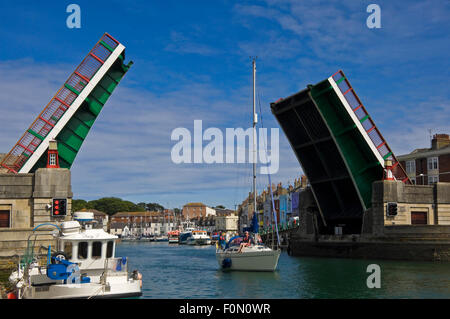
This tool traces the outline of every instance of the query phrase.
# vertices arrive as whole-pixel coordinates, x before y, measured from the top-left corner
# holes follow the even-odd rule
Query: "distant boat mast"
[[[253,70],[253,183],[254,205],[254,214],[256,214],[257,210],[257,202],[256,195],[257,197],[256,186],[256,153],[257,155],[256,146],[256,127],[258,120],[257,121],[256,106],[256,58],[253,58],[252,64]]]

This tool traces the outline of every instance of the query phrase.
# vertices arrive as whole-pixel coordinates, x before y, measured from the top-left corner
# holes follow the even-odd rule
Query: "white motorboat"
[[[206,231],[202,230],[193,230],[191,236],[187,238],[187,244],[190,245],[211,245],[211,238],[208,236]]]
[[[265,246],[260,243],[244,247],[239,251],[242,237],[237,236],[232,238],[224,249],[217,248],[216,253],[216,258],[220,267],[224,270],[253,271],[275,271],[277,267],[279,257],[281,253],[281,250],[275,250]]]
[[[42,256],[34,255],[33,236],[40,236],[35,232],[29,237],[27,249],[16,271],[13,272],[9,278],[10,282],[16,287],[16,296],[21,299],[56,299],[79,298],[115,298],[136,297],[142,295],[142,276],[136,269],[132,274],[128,274],[128,257],[115,257],[115,243],[118,237],[107,233],[102,229],[92,229],[93,213],[87,212],[76,212],[72,221],[62,222],[59,226],[51,224],[58,228],[58,232],[53,234],[57,240],[57,250],[53,253],[50,245],[48,249],[47,259],[44,263]],[[50,224],[42,224],[33,229],[37,230],[40,226],[46,226]]]

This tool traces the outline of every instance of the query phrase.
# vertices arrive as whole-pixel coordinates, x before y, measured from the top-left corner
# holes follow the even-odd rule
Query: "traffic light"
[[[58,217],[59,216],[66,216],[67,212],[67,199],[53,199],[52,202],[52,216]]]
[[[387,205],[387,216],[396,216],[398,211],[397,203],[395,202],[388,202]]]

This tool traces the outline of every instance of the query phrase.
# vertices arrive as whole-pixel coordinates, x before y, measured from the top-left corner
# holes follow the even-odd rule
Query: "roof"
[[[183,207],[187,206],[192,207],[204,207],[208,206],[200,202],[195,202],[193,203],[188,203],[183,206]]]
[[[90,209],[84,208],[78,211],[83,212],[90,212],[94,213],[94,216],[98,216],[102,215],[100,216],[109,215],[101,211],[94,209]]]
[[[426,148],[415,149],[415,150],[408,154],[401,155],[397,157],[399,161],[403,161],[415,159],[419,158],[423,158],[433,156],[437,156],[441,155],[450,154],[450,145],[438,149]]]
[[[152,211],[150,212],[146,211],[144,212],[118,212],[112,215],[112,217],[132,217],[130,216],[137,217],[143,217],[148,216],[146,217],[151,217],[158,216],[156,217],[163,216],[163,213],[159,212]]]

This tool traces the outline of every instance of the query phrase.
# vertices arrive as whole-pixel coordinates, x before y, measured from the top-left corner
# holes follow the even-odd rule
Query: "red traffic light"
[[[58,199],[52,199],[52,216],[66,216],[67,212],[67,199],[56,198]]]

